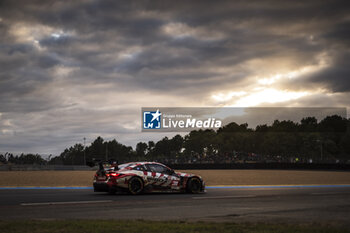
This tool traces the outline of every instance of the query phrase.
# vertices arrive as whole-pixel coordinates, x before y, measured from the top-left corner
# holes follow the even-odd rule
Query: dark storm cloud
[[[291,90],[296,89],[311,90],[309,89],[325,88],[335,93],[340,92],[350,92],[350,58],[350,54],[343,51],[339,51],[333,56],[331,65],[316,72],[300,77],[297,79],[286,80],[280,84],[282,88]]]
[[[17,43],[13,43],[9,42],[2,45],[0,49],[0,67],[0,112],[25,112],[38,111],[56,106],[58,105],[55,100],[50,94],[50,90],[45,93],[39,93],[38,90],[49,82],[51,81],[51,75],[48,69],[60,63],[54,55],[49,53],[44,54],[38,53],[32,45]]]
[[[64,59],[71,58],[78,66],[98,69],[107,76],[114,71],[127,73],[139,78],[130,79],[138,85],[153,82],[146,77],[134,75],[144,69],[153,70],[179,68],[184,73],[179,76],[186,76],[186,69],[195,67],[205,69],[209,67],[222,67],[233,66],[253,58],[264,58],[277,55],[284,49],[299,53],[298,59],[309,60],[325,46],[329,46],[327,38],[340,38],[344,36],[341,30],[346,30],[346,26],[339,26],[340,30],[334,31],[333,27],[343,23],[342,18],[346,16],[346,1],[341,1],[294,3],[288,3],[278,4],[274,1],[260,1],[247,3],[239,2],[221,1],[217,2],[207,1],[197,4],[193,2],[166,2],[162,1],[148,2],[95,1],[75,2],[71,5],[55,1],[37,1],[21,3],[5,2],[2,13],[5,21],[14,22],[29,22],[75,31],[76,37],[63,36],[59,38],[46,37],[39,41],[41,46],[46,47],[50,51],[54,51]],[[160,29],[171,21],[185,23],[191,27],[202,27],[203,33],[207,36],[213,33],[221,32],[224,38],[214,41],[203,41],[191,36],[180,39],[175,39],[165,35]],[[143,51],[130,60],[111,62],[102,55],[113,51],[116,55],[126,47],[133,45],[141,46]],[[302,33],[322,35],[323,44],[311,45],[297,35]],[[59,60],[51,54],[38,60],[38,66],[43,69],[57,64]],[[97,44],[96,50],[85,50],[81,47],[87,47]],[[169,79],[165,76],[158,81],[166,83]],[[194,79],[207,76],[197,75],[192,75]],[[288,31],[296,35],[284,35]],[[174,56],[174,50],[179,50],[178,54]],[[316,22],[309,25],[310,20]],[[237,28],[241,24],[248,25]]]
[[[325,88],[330,92],[349,92],[349,1],[194,1],[69,1],[18,1],[2,0],[0,4],[0,114],[0,121],[18,119],[12,123],[7,122],[6,130],[0,127],[0,138],[5,137],[8,142],[17,136],[13,132],[22,132],[21,139],[24,145],[29,133],[37,132],[37,138],[48,136],[57,127],[65,127],[64,131],[57,130],[63,148],[69,140],[75,140],[89,133],[93,135],[130,135],[123,140],[129,142],[137,140],[137,134],[132,126],[122,127],[129,122],[139,123],[138,115],[132,111],[149,101],[154,105],[212,105],[211,95],[218,92],[243,91],[257,87],[256,76],[272,75],[283,65],[292,70],[319,64],[319,54],[326,54],[330,60],[327,67],[290,81],[280,81],[277,86],[287,90],[313,90],[317,87]],[[112,108],[125,109],[125,114],[118,111],[110,113],[96,126],[89,123],[102,116],[101,111]],[[44,125],[32,130],[39,121]],[[91,109],[88,114],[77,109]],[[118,125],[112,125],[115,118],[119,121]],[[97,126],[102,132],[95,132]],[[49,141],[55,142],[55,135]]]
[[[346,54],[342,54],[338,56],[335,60],[332,66],[320,72],[315,74],[308,79],[308,80],[310,84],[315,83],[323,83],[326,87],[330,89],[334,92],[349,92],[350,90],[350,53]]]
[[[349,21],[345,22],[335,25],[330,31],[325,34],[324,35],[325,38],[329,39],[333,39],[340,42],[342,45],[343,43],[349,45],[350,41],[350,21],[348,20]]]

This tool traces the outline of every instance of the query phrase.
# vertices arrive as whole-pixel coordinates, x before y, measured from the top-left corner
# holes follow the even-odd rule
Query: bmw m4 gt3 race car
[[[101,161],[99,164],[99,168],[94,177],[93,186],[95,192],[105,192],[114,193],[118,191],[126,191],[132,194],[138,194],[150,192],[157,192],[161,191],[168,192],[177,192],[200,193],[205,191],[205,184],[201,177],[193,174],[179,173],[160,163],[154,162],[133,162],[119,165],[111,163],[110,166],[105,167]]]

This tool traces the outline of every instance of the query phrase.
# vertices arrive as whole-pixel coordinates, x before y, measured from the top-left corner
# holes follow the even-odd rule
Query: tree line
[[[115,140],[105,141],[102,137],[98,137],[88,146],[78,143],[66,149],[58,156],[45,160],[38,155],[28,154],[23,154],[19,156],[8,155],[0,155],[0,162],[5,163],[28,164],[47,164],[80,165],[95,158],[106,159],[114,159],[121,163],[133,161],[157,161],[169,164],[180,163],[227,163],[266,162],[290,162],[313,163],[319,162],[338,163],[350,162],[350,134],[349,130],[350,120],[337,115],[329,116],[318,122],[315,117],[304,118],[299,122],[275,120],[272,125],[263,124],[250,129],[248,124],[238,124],[233,122],[216,130],[194,130],[184,136],[178,135],[171,138],[165,137],[157,142],[151,141],[137,143],[136,148],[124,145]]]

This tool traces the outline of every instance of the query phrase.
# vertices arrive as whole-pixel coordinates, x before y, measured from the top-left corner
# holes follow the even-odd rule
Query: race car
[[[95,192],[105,192],[114,193],[122,191],[126,191],[135,195],[143,193],[156,192],[184,192],[196,194],[197,193],[205,193],[205,184],[203,180],[200,176],[192,174],[177,172],[170,168],[160,163],[154,162],[132,162],[118,165],[114,162],[107,166],[102,162],[99,163],[99,168],[94,177],[93,186]]]

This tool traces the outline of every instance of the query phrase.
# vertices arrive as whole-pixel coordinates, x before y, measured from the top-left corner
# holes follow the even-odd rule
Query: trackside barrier
[[[350,164],[320,164],[312,163],[314,164],[294,163],[242,163],[220,164],[211,164],[166,164],[170,167],[176,170],[194,170],[217,169],[265,169],[300,170],[335,170],[350,171]],[[37,171],[41,170],[76,171],[92,171],[97,170],[97,167],[93,167],[73,165],[14,165],[4,164],[0,166],[0,171]]]
[[[81,165],[82,166],[72,165],[16,165],[2,164],[4,165],[0,165],[0,171],[34,171],[47,170],[51,170],[66,171],[64,170],[71,171],[75,171],[73,170],[82,171],[97,170],[97,167],[93,168],[87,166]]]
[[[231,163],[229,164],[169,164],[169,167],[179,170],[191,170],[202,169],[200,170],[207,169],[272,169],[293,170],[341,170],[350,171],[350,164],[320,164],[312,163],[314,164],[298,163]]]

